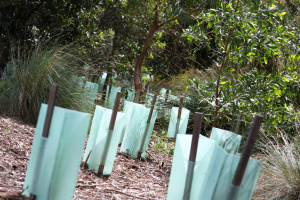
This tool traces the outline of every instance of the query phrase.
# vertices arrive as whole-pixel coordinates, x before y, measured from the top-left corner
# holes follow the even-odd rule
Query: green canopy
[[[37,200],[45,200],[49,199],[62,200],[73,199],[73,195],[75,188],[82,154],[89,125],[91,115],[86,113],[70,110],[58,107],[54,107],[53,115],[49,132],[49,137],[47,138],[42,137],[42,133],[47,109],[47,104],[42,104],[40,111],[31,153],[26,175],[25,182],[23,188],[23,195],[29,197],[30,193],[37,195]],[[37,159],[40,151],[43,152],[41,159]],[[40,172],[37,175],[36,172]]]

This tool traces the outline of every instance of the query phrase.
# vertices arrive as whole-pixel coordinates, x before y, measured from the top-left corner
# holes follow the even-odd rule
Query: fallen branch
[[[146,198],[140,197],[128,194],[125,193],[117,190],[111,189],[103,189],[105,190],[113,192],[115,192],[126,195],[127,196],[128,196],[140,199],[148,199]]]

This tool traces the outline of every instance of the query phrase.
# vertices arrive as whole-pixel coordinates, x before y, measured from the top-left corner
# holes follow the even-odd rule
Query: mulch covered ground
[[[149,154],[144,161],[141,161],[118,152],[116,157],[112,174],[108,177],[98,177],[92,172],[82,167],[79,172],[75,191],[74,195],[74,199],[159,199],[166,199],[172,161],[172,156],[163,151],[159,152],[153,149],[156,136],[151,136],[151,139],[148,150]],[[0,116],[0,199],[24,199],[21,195],[22,189],[25,177],[35,131],[35,127],[30,125],[25,124],[16,119]],[[167,144],[174,147],[174,142],[169,140]]]

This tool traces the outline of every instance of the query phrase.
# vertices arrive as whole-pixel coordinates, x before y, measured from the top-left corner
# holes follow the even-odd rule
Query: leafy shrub
[[[58,84],[59,88],[56,100],[56,105],[66,108],[82,111],[89,111],[90,107],[87,100],[83,92],[83,86],[77,80],[75,77],[80,73],[80,66],[83,66],[83,62],[78,58],[70,46],[59,46],[54,44],[50,45],[48,43],[38,45],[33,49],[18,49],[14,52],[12,54],[11,66],[13,73],[11,77],[5,77],[5,81],[1,81],[0,106],[0,110],[9,115],[17,117],[29,122],[35,123],[37,119],[41,103],[47,103],[50,90],[52,84]]]
[[[219,112],[215,118],[215,101],[216,79],[213,73],[200,73],[192,79],[188,79],[188,85],[186,95],[190,97],[190,101],[187,102],[186,107],[192,111],[192,115],[195,112],[204,112],[203,133],[209,133],[212,127],[218,117],[218,127],[229,130],[234,131],[239,114],[242,114],[241,132],[244,133],[249,130],[249,125],[252,121],[252,116],[256,113],[261,113],[264,117],[264,129],[269,130],[269,133],[275,133],[278,128],[290,133],[293,136],[296,130],[295,123],[295,115],[297,112],[299,104],[299,92],[298,81],[299,73],[296,69],[285,72],[273,74],[261,73],[256,70],[253,70],[244,74],[234,74],[232,75],[228,73],[221,78],[218,97],[219,103]],[[209,79],[205,77],[213,77]]]

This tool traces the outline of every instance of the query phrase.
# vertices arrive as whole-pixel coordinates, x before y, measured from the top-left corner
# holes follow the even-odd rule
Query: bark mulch
[[[155,151],[155,141],[157,136],[151,136],[151,140],[147,152],[149,153],[143,161],[138,160],[118,151],[116,156],[113,170],[111,175],[107,177],[98,177],[92,172],[82,167],[80,168],[73,200],[74,199],[162,199],[166,199],[172,161],[172,156],[163,151]],[[0,116],[0,199],[24,199],[21,195],[23,185],[25,177],[35,131],[35,127],[24,123],[16,119]],[[168,145],[174,148],[174,141],[169,139]]]

